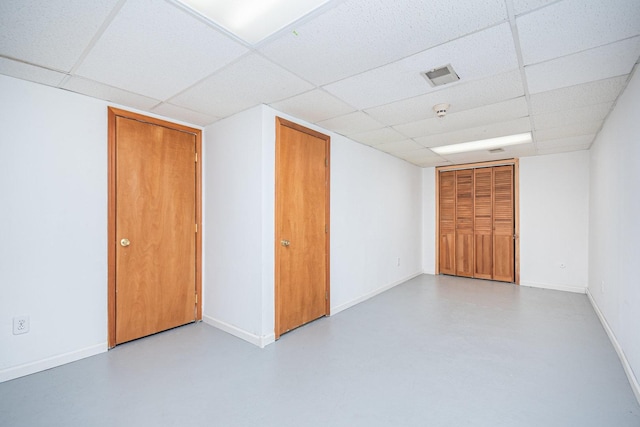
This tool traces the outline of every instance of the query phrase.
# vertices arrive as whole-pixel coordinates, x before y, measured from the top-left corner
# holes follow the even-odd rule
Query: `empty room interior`
[[[317,426],[640,426],[640,234],[640,75],[640,3],[636,0],[397,0],[343,0],[202,2],[194,0],[2,0],[0,10],[0,426],[136,425]]]

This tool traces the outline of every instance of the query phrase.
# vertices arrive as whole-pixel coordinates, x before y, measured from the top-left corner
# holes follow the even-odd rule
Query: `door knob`
[[[130,243],[129,239],[123,238],[120,242],[121,246],[126,247],[130,245]]]
[[[290,241],[286,240],[281,240],[281,245],[286,247],[290,246]]]

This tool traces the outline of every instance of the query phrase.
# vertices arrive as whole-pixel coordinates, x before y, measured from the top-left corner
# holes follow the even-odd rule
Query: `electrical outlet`
[[[28,333],[30,329],[30,320],[28,315],[24,315],[22,316],[17,316],[13,318],[13,334],[16,335]]]

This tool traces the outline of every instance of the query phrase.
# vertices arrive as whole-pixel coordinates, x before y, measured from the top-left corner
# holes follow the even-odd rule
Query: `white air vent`
[[[455,72],[450,64],[421,73],[430,84],[432,86],[439,86],[454,82],[460,79],[456,72]]]
[[[494,149],[487,150],[490,151],[488,152],[493,154],[497,153],[501,153],[505,151],[503,148],[496,148]]]

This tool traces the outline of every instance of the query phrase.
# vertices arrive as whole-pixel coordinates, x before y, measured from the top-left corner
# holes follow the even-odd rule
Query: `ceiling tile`
[[[409,139],[404,140],[391,142],[386,142],[373,147],[377,149],[389,153],[398,153],[418,150],[424,148],[424,147],[414,141]]]
[[[19,62],[0,57],[0,74],[2,74],[26,80],[51,86],[58,86],[66,76],[66,74]]]
[[[162,103],[152,109],[152,112],[199,126],[205,126],[218,120],[219,118],[197,112],[181,107],[167,103]]]
[[[612,107],[613,103],[607,103],[599,104],[568,110],[559,111],[537,115],[533,116],[534,127],[536,130],[556,128],[557,127],[563,127],[580,124],[588,125],[589,123],[600,122],[605,119]]]
[[[349,138],[361,143],[368,145],[374,146],[377,144],[399,141],[407,138],[395,130],[391,128],[387,127],[386,128],[378,129],[361,133],[355,134],[350,135]]]
[[[525,67],[529,91],[532,94],[608,78],[629,74],[640,55],[640,36],[615,43],[531,66]]]
[[[376,129],[380,129],[385,127],[377,121],[361,111],[357,111],[349,114],[318,122],[317,125],[343,135],[350,135],[357,134]]]
[[[552,148],[563,147],[573,147],[577,146],[581,149],[589,148],[594,139],[596,135],[594,133],[589,135],[584,135],[557,139],[549,140],[542,142],[537,142],[536,144],[538,151]]]
[[[532,64],[567,55],[620,40],[640,34],[640,8],[637,0],[564,0],[516,19],[524,63]]]
[[[119,0],[90,1],[82,0],[50,0],[46,1],[28,0],[1,0],[0,5],[0,54],[34,64],[62,71],[70,71]]]
[[[77,74],[100,82],[161,100],[165,100],[197,82],[245,53],[248,49],[170,3],[151,0],[136,0],[127,2],[77,70]]]
[[[217,117],[225,117],[259,104],[271,104],[310,90],[313,86],[257,54],[252,54],[247,56],[209,77],[170,100],[171,103]]]
[[[277,102],[270,104],[270,106],[279,111],[313,123],[346,114],[356,110],[347,104],[324,91],[319,89],[317,89]]]
[[[492,138],[528,132],[531,128],[530,119],[527,117],[514,120],[486,125],[447,133],[428,136],[419,138],[414,138],[417,142],[426,147],[434,147],[439,146]]]
[[[613,77],[615,78],[606,79],[535,94],[531,95],[530,100],[532,114],[539,114],[543,113],[576,108],[584,106],[614,101],[626,85],[627,80],[627,76]]]
[[[323,87],[329,92],[360,110],[435,91],[420,73],[441,66],[451,64],[461,80],[451,85],[456,85],[518,68],[517,58],[509,24],[505,23],[473,34],[419,53],[388,65],[343,80]],[[474,54],[483,51],[482,55]]]
[[[467,110],[462,111],[458,113],[452,113],[443,118],[432,117],[428,119],[406,124],[394,126],[394,129],[409,138],[414,138],[443,133],[452,132],[463,129],[476,127],[492,123],[501,122],[522,117],[528,116],[528,107],[525,96],[514,99]]]
[[[422,167],[427,167],[442,166],[447,165],[452,163],[437,155],[430,150],[426,148],[420,148],[422,149],[408,151],[404,152],[393,153],[394,156],[407,161],[415,165]]]
[[[513,0],[513,6],[515,15],[519,15],[530,11],[548,5],[558,0]]]
[[[285,35],[260,49],[262,53],[278,62],[301,77],[320,85],[335,81],[397,60],[415,53],[506,20],[506,9],[502,0],[486,0],[482,2],[441,2],[418,0],[400,0],[392,2],[384,0],[353,0],[343,2],[316,18],[297,27],[294,32]]]
[[[602,127],[603,121],[593,121],[588,123],[581,122],[581,123],[547,129],[537,130],[535,132],[535,138],[537,142],[540,142],[548,140],[572,137],[576,136],[592,134],[596,134],[600,129]]]
[[[589,150],[590,144],[587,146],[566,146],[552,147],[544,149],[537,150],[537,155],[544,155],[564,153],[585,150]]]
[[[159,103],[160,101],[155,99],[146,97],[120,89],[112,87],[90,80],[73,76],[61,86],[62,88],[93,97],[139,109],[148,110]]]
[[[450,113],[458,112],[525,95],[520,72],[518,69],[509,72],[465,83],[461,83],[419,96],[402,100],[389,104],[365,110],[367,113],[381,122],[390,126],[434,117],[433,106],[439,103],[450,103]]]
[[[505,147],[503,152],[496,153],[492,153],[486,150],[447,155],[442,157],[455,164],[459,164],[510,159],[516,157],[532,156],[536,154],[536,150],[533,143],[530,143],[521,145]]]

